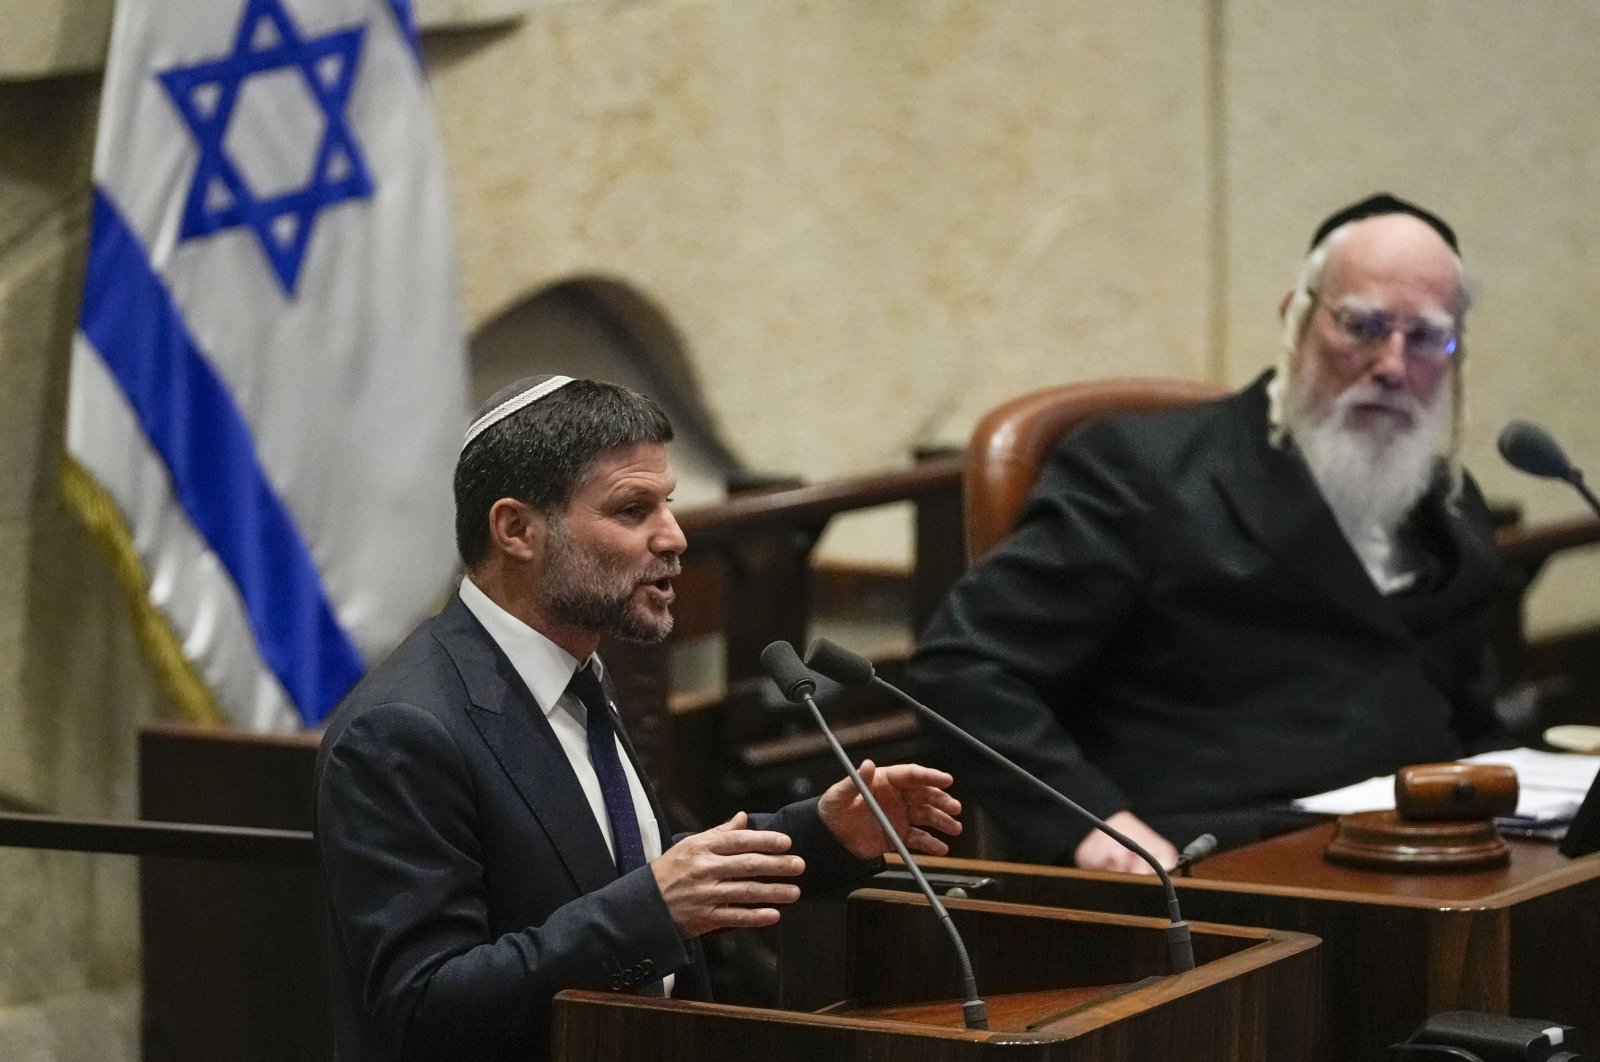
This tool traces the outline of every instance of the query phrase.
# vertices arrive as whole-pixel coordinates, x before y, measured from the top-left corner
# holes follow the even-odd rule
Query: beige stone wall
[[[1334,5],[1057,0],[438,0],[424,16],[497,20],[521,6],[522,20],[429,36],[427,48],[452,175],[465,305],[475,329],[552,283],[585,275],[620,279],[670,318],[717,429],[750,466],[822,477],[898,464],[914,444],[959,441],[983,408],[1022,389],[1102,374],[1153,373],[1242,381],[1275,357],[1276,305],[1316,217],[1380,186],[1431,204],[1456,223],[1482,292],[1472,331],[1470,460],[1493,495],[1524,500],[1537,517],[1576,513],[1574,498],[1500,469],[1491,439],[1509,415],[1543,418],[1579,458],[1600,469],[1593,336],[1600,332],[1600,223],[1594,207],[1600,182],[1599,13],[1569,0],[1470,5],[1454,0],[1360,0]],[[134,729],[168,711],[141,663],[107,567],[55,498],[68,343],[80,283],[97,78],[90,73],[103,46],[106,0],[0,0],[0,354],[0,803],[87,814],[132,814]],[[0,852],[0,1058],[130,1057],[137,961],[131,864],[109,858]],[[1560,566],[1535,596],[1536,630],[1598,620],[1599,557]],[[833,548],[855,556],[903,557],[903,523],[862,523]]]
[[[480,322],[520,300],[531,287],[576,274],[623,275],[674,316],[700,372],[699,386],[733,448],[758,466],[825,476],[901,462],[912,443],[958,440],[985,405],[1020,389],[1104,371],[1205,373],[1210,272],[1205,94],[1207,44],[1202,6],[1152,2],[880,0],[872,3],[765,2],[545,7],[501,39],[434,42],[435,79],[460,210],[464,289],[471,320]]]
[[[92,77],[0,84],[0,534],[0,807],[93,817],[134,815],[136,725],[163,711],[126,624],[126,611],[87,535],[56,495],[66,388],[67,342],[76,310],[87,234],[87,187],[98,85]],[[136,866],[121,857],[0,850],[0,1058],[32,1059],[129,1058],[136,1044],[138,971]]]

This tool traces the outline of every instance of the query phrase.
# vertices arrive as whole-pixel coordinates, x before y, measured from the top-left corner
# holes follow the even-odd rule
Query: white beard
[[[1448,384],[1440,388],[1432,404],[1427,407],[1404,392],[1387,392],[1370,385],[1354,384],[1321,409],[1308,380],[1301,374],[1289,382],[1287,426],[1345,536],[1382,589],[1399,575],[1395,533],[1430,485],[1449,414]],[[1377,401],[1412,413],[1411,423],[1360,427],[1351,422],[1350,410],[1356,403]]]

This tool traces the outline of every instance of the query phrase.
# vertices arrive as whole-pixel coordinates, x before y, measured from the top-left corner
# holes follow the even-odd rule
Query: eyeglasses
[[[1398,329],[1403,336],[1405,354],[1415,359],[1434,362],[1446,360],[1456,353],[1459,341],[1454,328],[1438,325],[1419,318],[1402,321],[1389,311],[1330,307],[1330,315],[1350,341],[1363,347],[1385,342]]]

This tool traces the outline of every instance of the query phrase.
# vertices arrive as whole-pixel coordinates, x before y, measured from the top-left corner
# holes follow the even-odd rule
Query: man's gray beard
[[[1301,376],[1289,382],[1288,427],[1319,488],[1349,541],[1359,544],[1377,532],[1392,537],[1432,482],[1439,445],[1446,427],[1450,403],[1442,387],[1429,407],[1402,393],[1386,392],[1369,385],[1354,385],[1337,396],[1327,408],[1317,409],[1310,382]],[[1362,401],[1379,401],[1408,407],[1415,416],[1410,426],[1364,430],[1349,424],[1349,409]]]
[[[571,625],[606,636],[647,644],[663,641],[674,627],[670,612],[660,618],[632,606],[638,583],[673,577],[681,573],[677,561],[662,561],[642,573],[609,571],[600,555],[582,550],[557,519],[550,520],[544,574],[538,589],[544,609],[551,615]]]

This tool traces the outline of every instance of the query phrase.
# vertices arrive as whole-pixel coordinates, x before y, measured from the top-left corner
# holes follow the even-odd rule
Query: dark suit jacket
[[[426,622],[352,692],[332,718],[320,747],[316,771],[315,831],[327,897],[336,1056],[343,1061],[504,1059],[527,1062],[547,1057],[550,998],[564,988],[627,990],[677,972],[675,996],[704,997],[708,986],[698,947],[679,938],[649,867],[619,877],[593,813],[549,724],[511,664],[464,604],[454,596],[440,615]],[[823,828],[812,801],[756,818],[755,827],[788,833],[808,863],[802,889],[823,887],[871,869],[850,857]]]
[[[1266,378],[1229,398],[1157,414],[1096,419],[1056,447],[1014,535],[964,576],[930,624],[908,668],[913,693],[1102,817],[1129,808],[1180,847],[1205,829],[1232,843],[1256,837],[1270,809],[1297,797],[1503,742],[1492,712],[1493,674],[1486,649],[1486,613],[1503,579],[1482,500],[1471,481],[1453,504],[1442,474],[1405,530],[1429,558],[1418,588],[1386,599],[1377,592],[1295,450],[1268,444]],[[953,745],[951,764],[1026,859],[1067,863],[1088,827],[1041,803],[1032,792]]]

